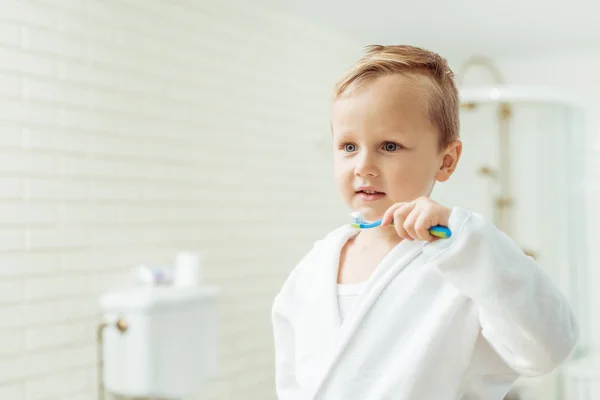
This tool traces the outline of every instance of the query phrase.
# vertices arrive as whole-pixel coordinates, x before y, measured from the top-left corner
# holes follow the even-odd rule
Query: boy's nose
[[[376,164],[371,156],[367,154],[361,154],[357,159],[357,163],[355,167],[355,175],[360,176],[377,176],[379,173]]]

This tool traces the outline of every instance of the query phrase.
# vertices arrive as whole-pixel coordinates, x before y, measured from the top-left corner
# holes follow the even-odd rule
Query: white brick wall
[[[103,291],[129,285],[130,269],[141,262],[170,262],[178,249],[206,250],[207,261],[206,279],[224,289],[221,305],[221,374],[206,387],[203,399],[263,399],[274,398],[270,310],[272,298],[288,271],[316,237],[343,220],[345,214],[332,188],[328,150],[317,140],[328,135],[328,99],[333,80],[356,56],[361,48],[336,35],[281,13],[268,4],[245,6],[233,2],[181,0],[2,0],[0,7],[0,400],[92,400],[96,394],[95,328],[99,318],[98,297]]]

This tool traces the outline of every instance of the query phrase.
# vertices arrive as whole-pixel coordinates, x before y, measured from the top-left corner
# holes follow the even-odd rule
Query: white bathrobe
[[[518,376],[536,376],[549,373],[570,355],[576,343],[578,332],[574,317],[566,299],[532,258],[525,255],[513,241],[481,216],[460,208],[453,208],[449,224],[453,237],[431,243],[404,240],[391,250],[376,268],[350,314],[341,326],[336,294],[336,289],[340,252],[346,241],[359,232],[348,226],[339,227],[317,243],[293,270],[275,299],[272,312],[276,358],[276,391],[279,400],[378,400],[382,399],[407,400],[501,400]]]

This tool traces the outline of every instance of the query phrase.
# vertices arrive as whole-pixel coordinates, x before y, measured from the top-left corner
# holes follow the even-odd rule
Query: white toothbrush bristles
[[[365,222],[365,220],[361,212],[356,211],[351,213],[351,216],[353,220],[353,223],[358,224],[366,223]]]

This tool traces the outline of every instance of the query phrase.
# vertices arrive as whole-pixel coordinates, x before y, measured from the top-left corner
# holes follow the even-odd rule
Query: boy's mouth
[[[357,193],[374,194],[383,194],[385,193],[373,190],[358,190]]]
[[[375,201],[380,199],[385,196],[385,193],[383,192],[378,191],[370,189],[360,189],[356,191],[356,193],[363,201]]]

